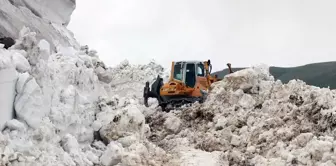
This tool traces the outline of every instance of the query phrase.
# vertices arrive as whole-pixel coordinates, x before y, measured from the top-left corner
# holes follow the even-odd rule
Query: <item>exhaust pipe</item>
[[[227,64],[229,71],[229,73],[233,73],[231,66],[230,62],[229,64],[228,62]]]

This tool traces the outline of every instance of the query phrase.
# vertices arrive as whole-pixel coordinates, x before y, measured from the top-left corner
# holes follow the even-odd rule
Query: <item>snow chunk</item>
[[[241,99],[240,99],[238,103],[244,108],[250,109],[253,108],[253,107],[256,103],[252,96],[247,94],[244,94]]]
[[[0,70],[3,69],[11,68],[12,67],[12,63],[10,57],[10,55],[8,55],[8,51],[1,49],[0,50]]]
[[[66,134],[62,140],[62,146],[65,151],[69,153],[74,153],[72,152],[78,151],[79,145],[75,137],[70,134]]]
[[[110,142],[106,149],[104,153],[100,158],[101,164],[103,164],[105,166],[116,165],[121,162],[121,160],[123,153],[124,152],[121,144],[116,142],[112,142],[114,141]]]
[[[125,109],[114,117],[112,121],[107,125],[102,127],[101,131],[100,129],[100,134],[103,139],[108,143],[112,141],[115,141],[119,139],[124,137],[133,135],[138,139],[136,140],[142,139],[144,136],[144,129],[145,119],[143,115],[138,108],[134,106],[130,106]]]
[[[171,113],[169,113],[167,119],[166,117],[166,122],[165,120],[164,124],[167,130],[172,131],[170,132],[176,133],[180,130],[181,124],[182,123],[180,119],[175,116]]]
[[[44,61],[48,61],[49,57],[49,56],[51,53],[50,46],[49,42],[43,39],[39,41],[38,45],[40,53],[41,60],[42,58]]]
[[[211,152],[213,153],[205,152],[200,150],[192,149],[186,149],[180,152],[180,154],[181,156],[179,165],[184,166],[201,166],[205,165],[210,166],[216,166],[227,165],[229,164],[221,159],[225,155],[220,152]]]
[[[236,135],[232,135],[231,142],[231,144],[235,146],[239,146],[240,144],[240,137]]]
[[[15,86],[17,79],[17,73],[13,67],[9,68],[3,69],[0,69],[0,93],[1,91],[0,100],[0,109],[2,112],[0,118],[0,129],[2,130],[4,126],[5,122],[13,118],[13,106],[15,95]],[[0,61],[1,63],[1,58]],[[0,51],[1,53],[1,49]]]
[[[296,144],[302,147],[306,146],[307,143],[312,139],[314,135],[311,133],[302,133],[296,137],[294,141],[296,141]]]
[[[11,57],[12,63],[16,66],[16,70],[22,73],[24,72],[28,72],[31,68],[29,63],[28,60],[21,54],[16,52],[14,53],[13,53]]]
[[[38,127],[39,126],[41,122],[43,117],[47,116],[49,114],[48,103],[44,102],[45,98],[43,98],[42,90],[41,89],[34,78],[31,77],[26,73],[19,75],[19,78],[18,83],[16,88],[18,93],[15,99],[15,110],[17,115],[19,119],[26,121],[28,125],[34,128]]]
[[[112,81],[112,77],[110,73],[109,73],[101,67],[99,65],[99,67],[95,69],[95,71],[97,74],[99,80],[105,83],[110,83]]]
[[[26,128],[26,126],[21,122],[15,119],[12,120],[8,121],[7,121],[5,125],[5,126],[11,130],[15,130],[24,131]]]
[[[68,47],[58,46],[57,48],[57,52],[61,53],[63,56],[72,56],[76,55],[76,51],[77,52],[73,47]]]

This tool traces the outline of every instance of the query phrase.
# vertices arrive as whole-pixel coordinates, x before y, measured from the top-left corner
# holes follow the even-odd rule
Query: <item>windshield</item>
[[[182,75],[183,77],[182,68],[183,67],[181,63],[176,63],[174,66],[174,79],[176,79],[182,81]]]

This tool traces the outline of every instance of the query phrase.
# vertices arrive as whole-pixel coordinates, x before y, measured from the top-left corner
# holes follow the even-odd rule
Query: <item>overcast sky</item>
[[[77,7],[73,14],[69,27],[74,33],[78,41],[82,44],[87,44],[91,48],[96,49],[107,65],[112,66],[117,64],[124,59],[128,59],[132,63],[146,63],[153,58],[167,68],[173,60],[212,60],[214,70],[219,70],[226,67],[226,63],[231,62],[233,67],[242,66],[249,66],[260,63],[279,66],[296,66],[316,62],[336,60],[336,0],[330,0],[195,0],[98,0],[94,2],[90,0],[77,0]]]

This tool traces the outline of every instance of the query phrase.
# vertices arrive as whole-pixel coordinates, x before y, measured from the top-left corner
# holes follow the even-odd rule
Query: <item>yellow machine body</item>
[[[151,91],[150,90],[148,81],[144,90],[144,97],[145,105],[148,106],[147,101],[149,97],[153,97],[158,99],[159,105],[163,108],[170,104],[175,106],[179,106],[188,103],[192,103],[196,101],[203,102],[206,96],[210,89],[212,83],[222,80],[215,76],[211,76],[212,64],[211,66],[210,60],[206,61],[184,61],[172,62],[171,67],[170,77],[168,82],[163,83],[161,78],[158,76],[157,80],[152,85]],[[228,64],[231,73],[232,72],[230,64]]]

